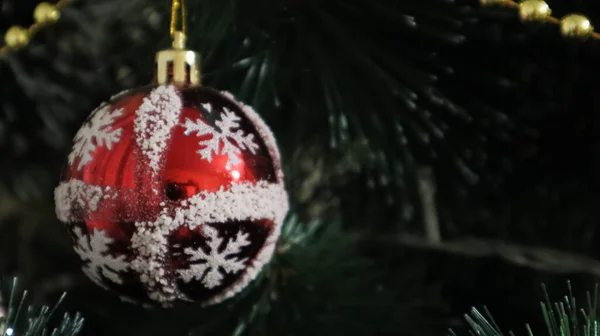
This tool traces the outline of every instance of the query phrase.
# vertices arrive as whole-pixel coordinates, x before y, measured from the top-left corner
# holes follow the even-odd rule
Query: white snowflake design
[[[193,121],[187,118],[185,125],[185,134],[189,135],[194,132],[199,136],[211,134],[213,136],[209,139],[200,141],[199,144],[204,147],[197,152],[205,159],[211,162],[214,154],[219,155],[227,154],[228,158],[226,166],[228,168],[241,162],[238,156],[242,150],[249,150],[253,155],[259,147],[254,141],[254,134],[246,134],[241,130],[234,131],[241,126],[239,125],[240,117],[225,107],[220,115],[221,120],[215,122],[220,131],[214,128],[200,120]],[[203,107],[210,113],[212,112],[212,105],[203,103]],[[220,144],[223,143],[222,149]]]
[[[71,165],[79,158],[78,170],[80,170],[93,159],[92,154],[98,146],[104,145],[110,150],[113,144],[120,142],[122,129],[113,129],[112,126],[116,118],[120,117],[123,113],[123,109],[117,109],[111,112],[108,104],[102,106],[93,113],[89,121],[80,128],[73,140],[74,144],[73,148],[68,157],[68,161]]]
[[[113,239],[107,237],[104,231],[96,229],[89,237],[83,234],[81,229],[75,228],[74,230],[77,240],[74,250],[86,264],[83,268],[84,273],[91,279],[102,287],[105,287],[102,276],[117,284],[122,284],[122,280],[119,275],[119,272],[127,270],[129,265],[125,260],[125,256],[114,257],[109,255],[110,251],[109,244],[113,242]]]
[[[247,259],[239,259],[233,256],[241,252],[241,248],[250,244],[248,233],[238,232],[237,236],[229,240],[224,248],[220,253],[219,248],[224,240],[218,236],[218,231],[210,226],[206,225],[202,229],[206,237],[210,252],[206,253],[202,248],[186,248],[184,252],[190,256],[190,261],[195,262],[199,261],[204,263],[192,264],[189,269],[177,271],[185,282],[189,282],[195,279],[200,281],[206,288],[211,289],[222,284],[223,276],[223,272],[229,274],[234,274],[243,270],[246,266]]]

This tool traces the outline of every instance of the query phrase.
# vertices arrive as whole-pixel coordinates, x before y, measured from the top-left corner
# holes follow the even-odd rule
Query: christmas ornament
[[[76,135],[62,181],[55,191],[57,217],[69,228],[73,238],[75,251],[82,259],[84,272],[99,285],[120,293],[124,300],[166,306],[187,301],[214,304],[232,296],[245,287],[271,258],[288,206],[279,153],[273,135],[257,114],[249,107],[238,102],[229,94],[200,86],[199,55],[184,48],[186,32],[173,30],[173,48],[159,52],[156,58],[156,85],[136,89],[117,95],[94,111]]]

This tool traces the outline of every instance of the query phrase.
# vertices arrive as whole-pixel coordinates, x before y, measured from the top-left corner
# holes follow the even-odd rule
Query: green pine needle
[[[468,9],[446,1],[427,0],[411,3],[400,1],[284,1],[262,0],[254,1],[227,0],[189,2],[190,31],[188,45],[202,53],[204,80],[207,85],[230,91],[239,99],[253,106],[275,131],[281,148],[296,148],[308,138],[317,139],[335,153],[345,153],[361,143],[371,155],[360,156],[360,161],[371,186],[382,186],[388,196],[411,201],[405,188],[411,188],[418,162],[449,155],[459,172],[459,179],[472,174],[461,156],[464,144],[453,146],[446,141],[448,124],[458,124],[461,130],[467,129],[471,123],[470,118],[445,95],[436,89],[437,79],[445,65],[435,56],[441,47],[463,42],[464,37],[460,32]],[[164,1],[156,1],[157,5],[168,6]],[[475,146],[471,140],[466,146],[471,149]],[[168,7],[158,11],[168,14]]]
[[[27,306],[27,291],[23,291],[20,300],[17,288],[18,278],[13,278],[8,304],[6,308],[6,313],[4,317],[0,318],[0,330],[3,336],[74,336],[79,335],[82,329],[84,320],[78,312],[73,316],[67,313],[64,314],[58,326],[51,329],[50,325],[56,323],[50,319],[55,318],[58,306],[64,299],[67,294],[63,294],[58,300],[53,307],[44,305],[38,310],[31,306]]]
[[[587,291],[587,305],[586,309],[578,309],[576,300],[573,295],[570,283],[568,283],[568,295],[564,297],[563,301],[551,303],[546,287],[542,284],[545,300],[540,303],[542,313],[546,326],[548,336],[600,336],[600,330],[598,324],[600,317],[597,312],[598,294],[598,285],[596,285],[593,296]],[[483,315],[477,308],[473,308],[469,314],[465,314],[465,319],[470,329],[470,334],[480,336],[504,336],[504,334],[494,320],[490,312],[484,307]],[[526,326],[526,335],[531,336],[536,336],[528,323]],[[455,332],[450,329],[449,336],[458,336]],[[507,334],[515,336],[511,331]]]

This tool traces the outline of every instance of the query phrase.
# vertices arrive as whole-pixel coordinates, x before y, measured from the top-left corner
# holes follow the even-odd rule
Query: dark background
[[[359,231],[361,255],[367,256],[384,275],[386,285],[396,291],[392,308],[398,313],[388,326],[377,328],[379,334],[444,335],[449,327],[464,332],[462,315],[473,306],[487,306],[502,329],[525,334],[524,324],[530,322],[541,335],[545,331],[538,303],[543,299],[541,284],[545,282],[552,297],[560,300],[567,292],[567,279],[578,297],[594,287],[600,272],[597,224],[600,213],[599,106],[600,40],[576,41],[562,37],[556,24],[522,24],[514,10],[481,7],[476,1],[407,0],[403,1],[259,1],[252,2],[232,1],[204,1],[190,4],[190,46],[203,53],[205,84],[235,92],[238,98],[254,105],[274,131],[281,146],[294,212],[303,220],[340,218],[347,236]],[[137,334],[109,314],[104,295],[79,272],[78,261],[60,224],[54,219],[52,194],[72,138],[81,122],[97,104],[118,92],[147,83],[151,79],[153,53],[167,45],[168,1],[77,1],[64,12],[60,22],[38,34],[27,48],[0,61],[0,273],[7,278],[18,275],[37,303],[50,303],[63,291],[69,292],[68,307],[82,312],[89,322],[88,334]],[[442,240],[439,244],[426,239],[419,188],[422,168],[431,168],[436,186],[436,208]],[[15,24],[29,26],[36,0],[0,0],[0,33]],[[575,12],[585,13],[592,22],[600,22],[600,2],[588,0],[575,1],[553,0],[550,5],[556,17]],[[144,312],[134,311],[132,320],[149,321]],[[243,57],[250,57],[250,66],[234,66]],[[162,322],[178,324],[175,312]],[[263,75],[256,75],[255,67],[265,64]]]

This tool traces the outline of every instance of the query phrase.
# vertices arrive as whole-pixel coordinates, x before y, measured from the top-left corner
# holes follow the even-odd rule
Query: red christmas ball
[[[232,296],[245,287],[271,258],[288,206],[279,153],[272,133],[256,113],[249,107],[235,101],[231,95],[203,87],[184,87],[162,85],[137,89],[117,95],[94,111],[75,136],[74,143],[62,180],[55,191],[57,217],[68,227],[73,239],[75,252],[81,257],[84,272],[99,285],[117,292],[123,299],[146,304],[167,306],[186,301],[214,304]]]

